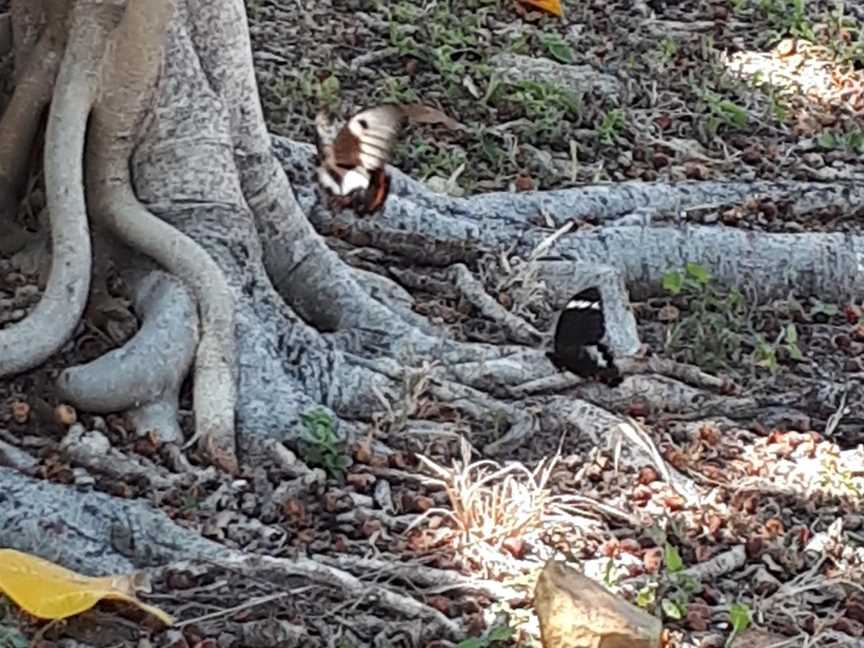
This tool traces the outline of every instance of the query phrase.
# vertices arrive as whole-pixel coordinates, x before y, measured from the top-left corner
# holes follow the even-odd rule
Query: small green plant
[[[663,64],[667,63],[674,59],[679,50],[679,45],[677,41],[668,37],[666,37],[661,40],[659,45],[660,59]]]
[[[696,93],[708,108],[707,125],[710,132],[716,134],[721,124],[735,128],[745,128],[749,121],[749,115],[746,109],[714,92],[706,89],[697,89]]]
[[[549,34],[542,37],[542,43],[546,50],[553,58],[562,63],[572,63],[574,59],[573,52],[569,45],[561,37],[556,34]]]
[[[317,86],[316,93],[320,104],[327,107],[333,107],[339,104],[340,98],[340,83],[337,75],[331,75],[325,79]]]
[[[456,648],[493,648],[500,642],[506,642],[513,638],[514,632],[513,628],[506,625],[501,625],[493,627],[481,637],[470,637],[458,643]]]
[[[777,350],[781,348],[785,349],[789,357],[795,361],[801,361],[803,356],[798,345],[798,334],[797,329],[793,323],[789,323],[786,327],[781,330],[776,340],[772,343],[767,342],[763,336],[758,334],[755,337],[755,347],[754,351],[755,365],[769,370],[773,375],[778,368]]]
[[[553,139],[563,139],[567,124],[577,119],[582,111],[583,105],[581,97],[574,95],[552,83],[544,81],[523,80],[515,83],[501,83],[490,96],[489,103],[494,106],[503,102],[512,106],[518,106],[529,122],[522,135],[527,138],[536,137],[545,137]]]
[[[660,602],[661,608],[667,617],[678,621],[686,616],[688,606],[695,592],[699,590],[700,584],[698,580],[691,576],[683,573],[684,565],[677,548],[667,542],[664,549],[664,564],[668,573],[668,585]]]
[[[652,608],[656,603],[656,598],[659,584],[655,582],[650,582],[642,587],[637,594],[636,599],[636,605],[642,608]]]
[[[604,117],[597,131],[601,141],[607,144],[614,144],[616,135],[622,130],[625,124],[624,112],[618,109],[613,109],[604,115]]]
[[[809,40],[815,39],[813,29],[805,10],[805,0],[759,0],[758,9],[777,33],[783,35],[787,34]]]
[[[688,262],[683,271],[670,271],[665,274],[662,281],[663,288],[672,295],[686,298],[688,311],[671,329],[667,337],[667,349],[682,353],[686,361],[713,370],[725,368],[738,361],[741,354],[742,332],[744,328],[746,308],[743,295],[735,288],[725,292],[713,286],[710,272],[699,264]]]
[[[657,581],[648,582],[636,595],[636,604],[640,607],[646,609],[653,609],[657,604],[659,594],[659,606],[665,617],[675,620],[680,620],[686,616],[689,603],[700,587],[699,581],[690,575],[683,573],[684,565],[678,549],[666,541],[664,545],[664,569]]]
[[[726,648],[731,647],[735,638],[750,626],[751,620],[751,616],[749,607],[742,603],[736,602],[731,605],[729,611],[730,617],[730,621],[732,625],[732,631],[725,644]]]
[[[839,314],[841,310],[834,304],[826,303],[812,297],[809,312],[810,317],[818,321],[820,320],[816,318],[824,318],[823,321],[827,322],[830,318]]]
[[[418,101],[419,98],[416,92],[411,86],[410,82],[407,76],[387,76],[382,80],[382,84],[377,90],[375,94],[376,99],[383,103],[412,103]]]
[[[603,584],[608,588],[614,588],[618,583],[621,577],[626,574],[625,570],[617,568],[614,559],[608,559],[604,568],[603,579]]]
[[[348,458],[340,451],[338,439],[335,433],[333,421],[330,415],[322,409],[318,408],[301,415],[302,428],[301,433],[301,439],[304,443],[303,448],[303,458],[308,465],[322,468],[330,475],[340,481],[344,476],[344,471],[348,464]]]
[[[864,155],[864,130],[860,129],[857,129],[845,134],[830,130],[824,132],[818,137],[818,142],[821,147],[827,150],[845,150],[858,155]]]

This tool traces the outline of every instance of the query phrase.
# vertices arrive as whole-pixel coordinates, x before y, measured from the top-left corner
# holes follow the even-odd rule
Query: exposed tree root
[[[51,226],[53,258],[51,274],[40,302],[25,320],[0,331],[0,376],[14,374],[36,366],[53,354],[72,334],[82,315],[90,286],[91,248],[84,192],[83,166],[68,161],[83,159],[87,120],[97,89],[98,68],[112,18],[109,11],[95,11],[92,7],[76,4],[69,18],[70,30],[76,34],[65,50],[58,75],[47,126],[45,166],[46,196]],[[62,20],[64,13],[57,11],[56,20]]]
[[[504,195],[490,194],[458,199],[430,192],[415,181],[394,171],[394,195],[385,210],[373,219],[356,219],[349,215],[332,216],[316,199],[315,188],[300,189],[311,173],[313,148],[274,136],[274,151],[297,183],[297,198],[321,233],[337,236],[355,245],[375,247],[419,264],[438,265],[475,262],[483,255],[507,248],[525,257],[550,234],[542,215],[552,216],[555,228],[570,219],[617,217],[656,200],[666,204],[673,195],[682,209],[709,204],[719,207],[758,197],[794,197],[797,207],[834,205],[851,212],[862,203],[861,187],[851,183],[685,183],[662,185],[635,182],[606,186],[512,195],[505,203]],[[550,254],[566,260],[615,266],[622,274],[632,295],[639,296],[658,291],[664,273],[689,261],[701,263],[724,285],[737,285],[743,278],[763,297],[785,295],[792,289],[833,299],[860,293],[864,284],[864,239],[841,233],[771,234],[727,228],[688,225],[662,226],[618,226],[571,232],[561,237]]]
[[[87,364],[65,370],[58,378],[57,385],[61,398],[83,410],[99,413],[127,411],[139,434],[153,432],[162,443],[183,443],[183,436],[178,423],[178,402],[180,386],[192,362],[198,341],[198,319],[194,303],[178,279],[161,273],[153,273],[138,279],[134,294],[134,306],[142,322],[140,329],[127,344]]]
[[[154,489],[165,489],[175,487],[181,487],[190,481],[185,475],[168,474],[156,467],[153,463],[139,455],[132,458],[113,448],[108,438],[98,431],[86,431],[82,424],[77,423],[72,425],[61,443],[60,447],[67,458],[76,465],[84,466],[115,481],[134,480],[142,480]]]
[[[48,557],[76,570],[95,575],[129,572],[158,564],[168,571],[183,570],[177,561],[214,561],[249,578],[264,580],[276,586],[284,586],[297,579],[329,586],[349,598],[393,612],[404,618],[422,619],[429,638],[444,635],[454,639],[462,638],[463,632],[459,625],[436,610],[414,599],[390,589],[363,581],[341,570],[307,558],[287,559],[250,555],[204,539],[194,531],[180,526],[144,502],[126,500],[95,492],[84,493],[39,480],[30,479],[11,469],[0,467],[0,491],[4,494],[5,504],[0,510],[0,544]]]
[[[129,171],[129,162],[137,133],[148,114],[162,60],[162,39],[152,37],[153,33],[164,35],[175,10],[175,0],[133,0],[129,4],[117,29],[113,32],[106,86],[95,108],[88,152],[88,176],[93,216],[115,236],[135,250],[141,251],[187,282],[196,296],[201,313],[202,332],[195,359],[194,395],[196,418],[196,436],[212,461],[229,472],[236,472],[238,467],[234,426],[234,406],[236,399],[233,302],[223,273],[208,254],[193,241],[146,211],[135,196]]]
[[[483,580],[467,577],[455,572],[428,567],[421,565],[378,559],[363,558],[345,554],[340,556],[313,555],[312,559],[335,567],[367,576],[374,575],[382,579],[391,579],[395,578],[422,586],[427,594],[457,590],[478,592],[495,599],[508,601],[512,604],[526,600],[526,593],[491,580]]]

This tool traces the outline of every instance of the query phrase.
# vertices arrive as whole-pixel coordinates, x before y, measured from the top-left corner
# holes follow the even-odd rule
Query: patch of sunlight
[[[846,107],[854,111],[864,110],[864,71],[854,69],[850,64],[839,61],[825,48],[800,39],[784,39],[770,52],[744,51],[723,55],[722,61],[727,69],[757,86],[767,84],[781,93],[796,94],[823,102],[836,107]]]

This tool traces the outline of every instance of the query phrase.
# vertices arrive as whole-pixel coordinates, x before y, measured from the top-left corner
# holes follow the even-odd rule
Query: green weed
[[[706,268],[695,263],[687,263],[683,271],[672,271],[663,276],[662,286],[670,295],[686,298],[688,312],[668,332],[666,345],[668,350],[681,353],[686,361],[711,370],[725,369],[739,361],[741,354],[742,334],[745,324],[746,305],[742,294],[734,288],[726,292],[713,286],[710,274]]]
[[[309,466],[322,468],[331,476],[340,481],[344,478],[344,472],[349,464],[348,458],[342,452],[334,427],[334,422],[330,415],[322,409],[318,408],[301,415],[302,428],[300,433],[302,454],[304,460]]]
[[[613,109],[604,115],[603,119],[597,130],[598,135],[601,141],[607,144],[611,145],[615,143],[616,136],[622,131],[626,123],[623,111],[617,109]]]
[[[730,607],[729,613],[732,626],[732,631],[725,644],[726,648],[731,647],[735,638],[747,629],[751,622],[751,616],[749,608],[746,604],[735,602]]]

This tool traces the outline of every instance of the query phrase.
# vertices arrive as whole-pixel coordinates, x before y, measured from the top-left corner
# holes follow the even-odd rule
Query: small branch
[[[479,310],[481,314],[500,325],[505,331],[510,339],[516,342],[531,345],[536,345],[543,339],[543,335],[529,323],[509,311],[487,293],[484,286],[478,281],[464,264],[455,264],[452,269],[456,285],[467,300]]]
[[[88,431],[79,423],[74,423],[60,444],[60,448],[68,460],[76,465],[81,466],[119,482],[140,480],[154,489],[184,489],[189,483],[188,475],[179,475],[168,473],[164,468],[152,464],[148,459],[137,454],[127,455],[112,447],[108,438],[98,431]]]
[[[747,561],[746,549],[744,545],[736,545],[732,549],[717,555],[706,561],[683,570],[681,573],[695,578],[701,581],[713,581],[734,571],[744,566]]]
[[[712,375],[703,371],[696,366],[682,363],[656,356],[652,356],[646,359],[628,359],[622,363],[627,365],[629,371],[633,373],[642,372],[648,372],[661,375],[681,381],[694,386],[726,393],[736,393],[741,390],[730,379]]]
[[[340,554],[333,556],[320,554],[311,556],[311,559],[343,569],[362,574],[366,577],[375,576],[389,579],[396,578],[426,588],[427,592],[439,592],[452,591],[480,593],[490,598],[505,601],[523,601],[526,597],[525,593],[494,581],[468,577],[454,571],[434,568],[419,564],[359,557],[348,554]]]
[[[382,586],[361,580],[344,571],[307,558],[284,559],[261,556],[260,565],[272,573],[300,575],[314,582],[330,585],[349,597],[376,603],[391,611],[409,618],[424,620],[424,634],[431,636],[438,632],[456,641],[465,635],[457,623],[449,619],[439,611],[416,600],[399,594]]]

